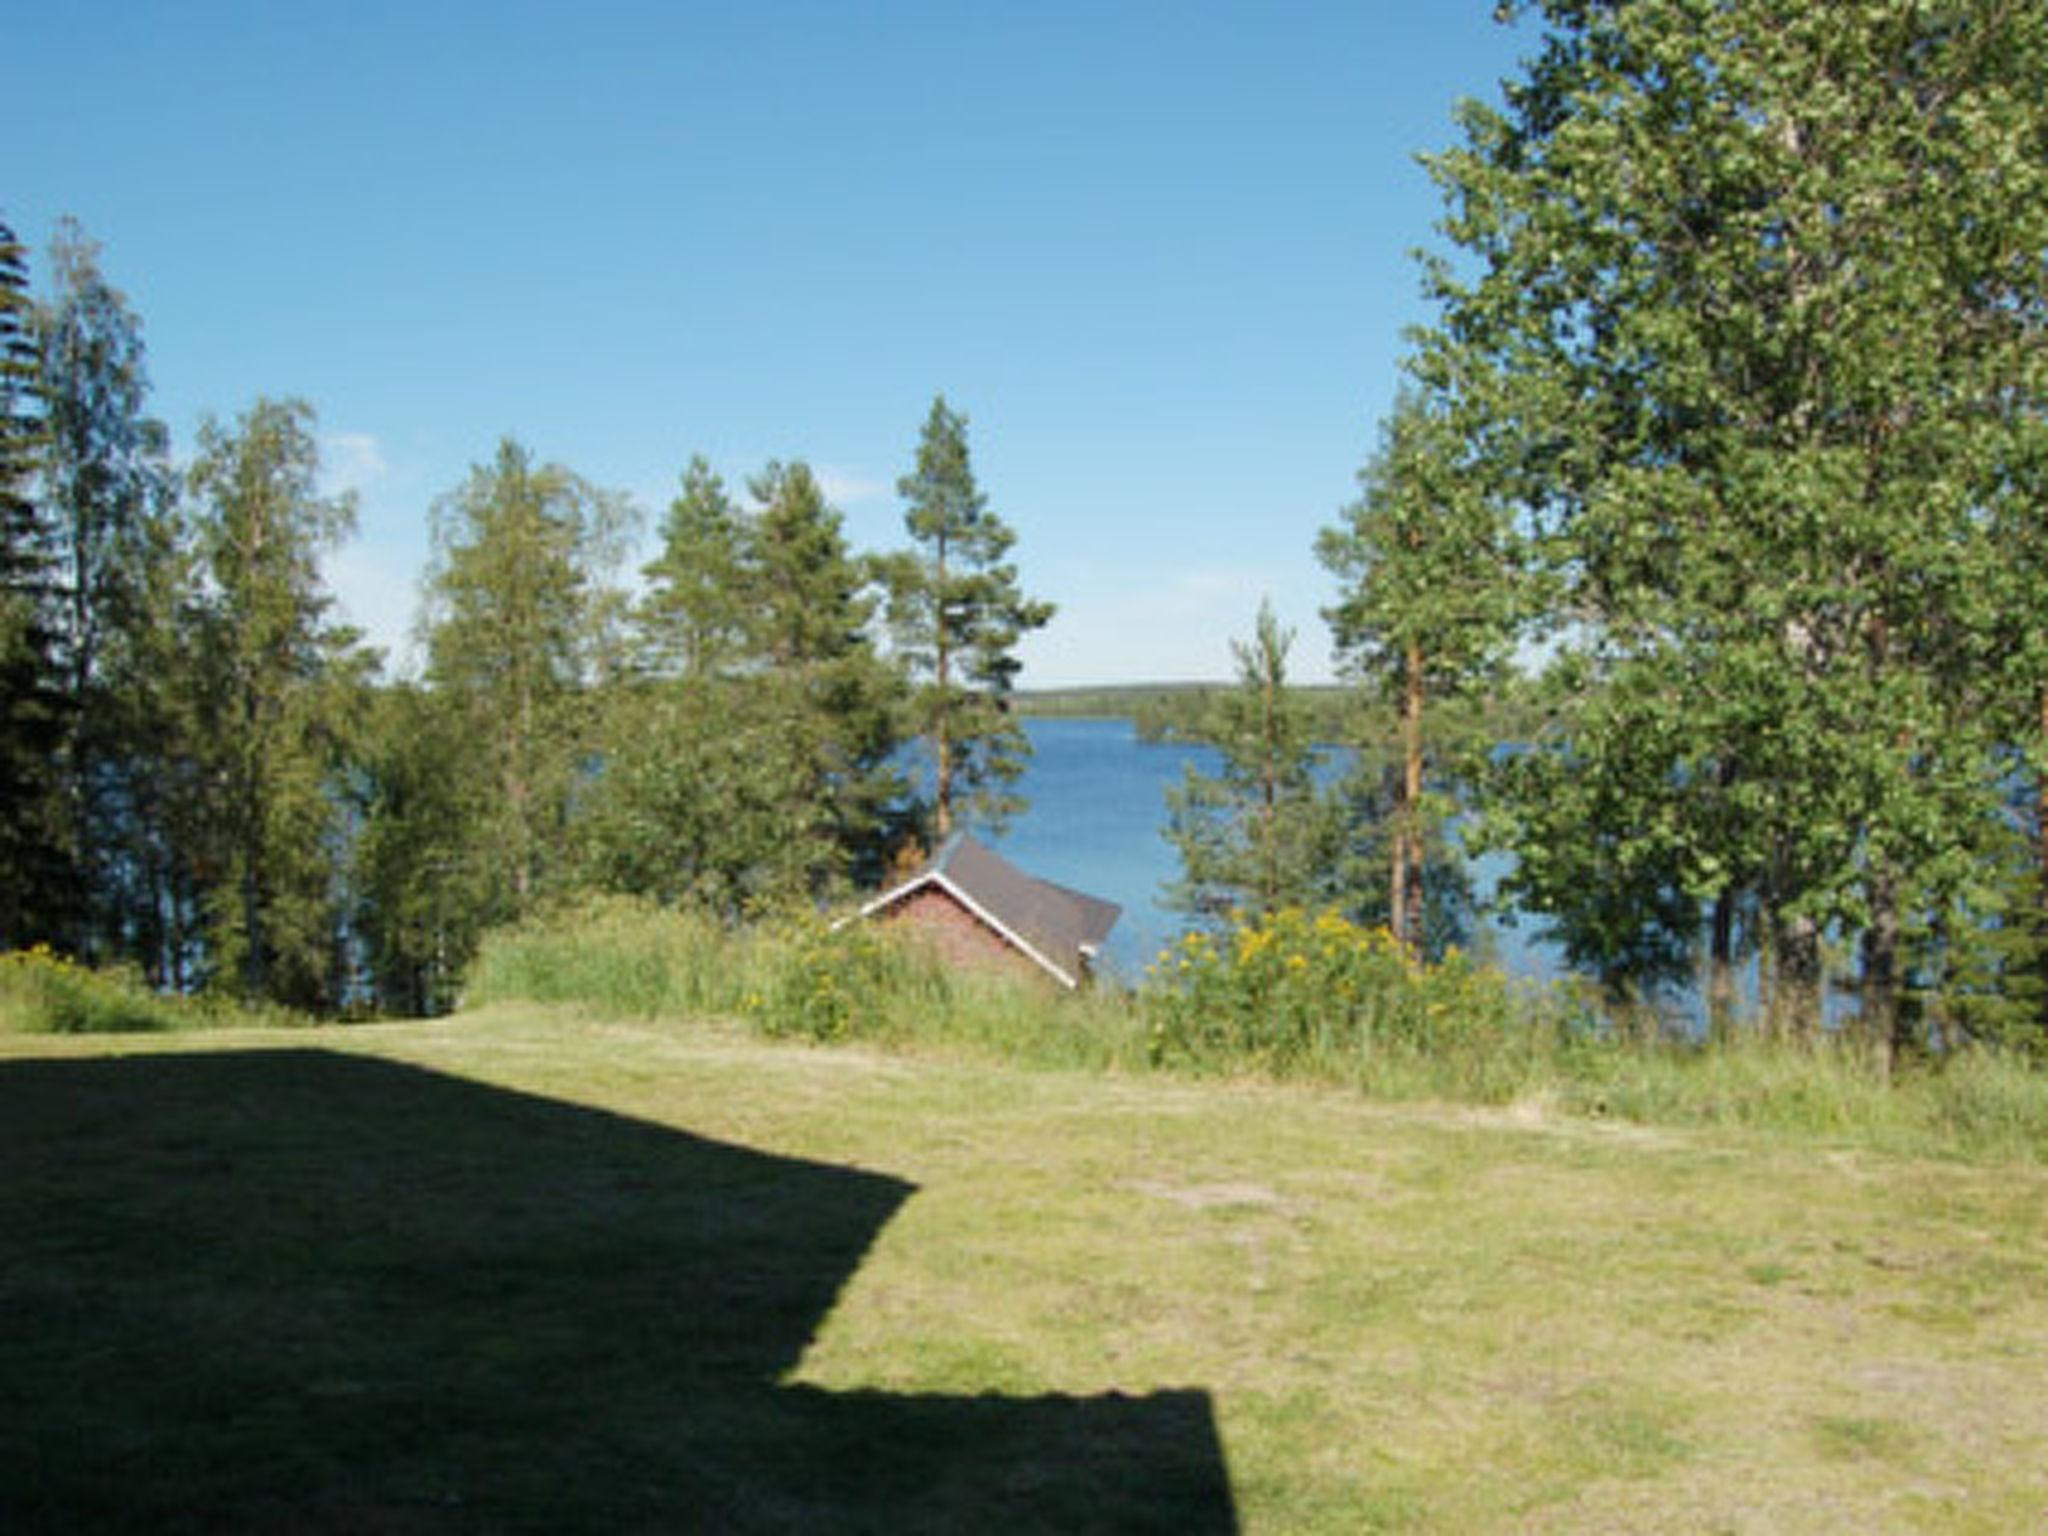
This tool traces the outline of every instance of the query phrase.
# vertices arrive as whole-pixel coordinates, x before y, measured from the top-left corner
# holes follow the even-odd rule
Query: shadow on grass
[[[879,1231],[914,1188],[876,1173],[770,1156],[622,1117],[378,1061],[315,1050],[0,1064],[0,1530],[206,1531],[1151,1529],[1233,1531],[1232,1499],[1206,1393],[1169,1391],[1138,1398],[947,1399],[781,1386]]]

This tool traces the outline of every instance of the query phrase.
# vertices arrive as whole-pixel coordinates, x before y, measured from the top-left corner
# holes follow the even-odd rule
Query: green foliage
[[[1515,537],[1505,506],[1463,456],[1463,446],[1441,405],[1411,391],[1398,400],[1378,451],[1359,476],[1363,495],[1346,513],[1343,526],[1323,530],[1317,545],[1318,558],[1344,583],[1339,603],[1327,612],[1343,667],[1364,689],[1395,712],[1394,759],[1383,776],[1386,813],[1379,820],[1388,863],[1384,883],[1389,927],[1411,953],[1435,953],[1430,940],[1455,920],[1429,899],[1456,857],[1443,832],[1461,775],[1454,753],[1457,736],[1441,730],[1444,703],[1482,697],[1501,680],[1522,594]]]
[[[966,435],[967,420],[936,397],[922,431],[913,471],[897,482],[914,550],[894,566],[891,597],[891,624],[915,685],[910,708],[933,770],[935,832],[943,839],[962,817],[999,830],[1024,807],[1011,788],[1029,755],[1029,742],[1010,716],[1009,699],[1020,665],[1014,650],[1021,636],[1050,622],[1054,605],[1024,597],[1008,555],[1015,533],[989,510],[973,476]]]
[[[360,648],[354,631],[327,623],[328,598],[319,573],[320,556],[354,528],[353,499],[320,495],[313,410],[302,402],[259,400],[229,428],[207,419],[189,476],[205,583],[192,633],[197,661],[195,742],[214,789],[204,797],[201,856],[215,871],[204,892],[207,954],[214,976],[247,1000],[270,999],[312,1011],[338,1006],[343,985],[337,961],[343,905],[334,855],[347,841],[339,785],[375,658]]]
[[[843,831],[828,800],[815,796],[817,724],[810,701],[796,681],[777,672],[727,678],[678,679],[621,687],[608,702],[604,766],[580,801],[577,819],[583,878],[603,890],[646,896],[740,920],[799,904],[841,868]]]
[[[748,995],[744,1010],[769,1036],[792,1036],[824,1043],[878,1035],[885,1010],[909,1004],[944,1007],[946,992],[944,970],[934,957],[915,951],[871,924],[855,924],[837,932],[820,924],[799,925],[777,936],[762,990]]]
[[[141,974],[128,966],[90,967],[39,946],[0,954],[0,1034],[92,1034],[151,1033],[202,1028],[295,1026],[305,1020],[275,1006],[251,1008],[217,996],[167,995],[152,988]]]
[[[506,438],[489,464],[473,466],[467,481],[434,507],[435,558],[426,583],[427,679],[436,701],[456,722],[447,739],[461,754],[443,767],[468,791],[459,857],[478,878],[471,888],[485,894],[480,924],[521,915],[570,869],[566,832],[570,800],[592,742],[591,689],[603,677],[621,599],[604,584],[630,517],[626,505],[558,464],[537,465],[523,446]]]
[[[1757,950],[1807,1028],[1817,1023],[1820,935],[1842,934],[1859,952],[1866,1030],[1896,1050],[1914,1042],[1904,939],[1917,914],[1951,911],[2004,821],[1998,752],[2037,738],[2041,651],[2010,644],[2039,587],[2026,557],[2043,490],[2042,318],[2048,293],[2048,117],[2037,84],[2048,63],[2048,16],[2039,7],[1801,6],[1786,0],[1658,0],[1633,6],[1541,5],[1550,33],[1499,109],[1466,105],[1464,145],[1433,160],[1458,256],[1429,268],[1442,319],[1422,337],[1415,371],[1495,493],[1521,505],[1549,620],[1553,751],[1492,786],[1504,837],[1523,859],[1522,896],[1559,918],[1612,983],[1656,974],[1665,957],[1642,958],[1639,931],[1697,929],[1687,906],[1713,908],[1717,966]],[[1601,870],[1563,850],[1600,841]],[[1584,789],[1558,801],[1558,761]]]
[[[360,823],[353,861],[353,928],[364,944],[369,981],[381,1010],[426,1017],[452,1008],[465,970],[501,898],[504,874],[492,849],[476,837],[475,787],[460,770],[473,748],[460,713],[422,685],[402,682],[376,691],[347,786]]]
[[[1687,1040],[1608,1027],[1568,991],[1530,989],[1456,951],[1432,966],[1409,959],[1389,935],[1330,912],[1283,911],[1219,934],[1193,933],[1161,954],[1136,994],[1105,987],[1067,994],[1026,979],[953,969],[908,932],[855,923],[835,928],[812,916],[736,927],[699,912],[626,898],[590,898],[486,935],[465,987],[467,1007],[527,1000],[576,1006],[608,1018],[744,1018],[765,1034],[804,1040],[937,1050],[1067,1069],[1261,1075],[1344,1086],[1381,1099],[1525,1104],[1581,1116],[1673,1125],[1718,1125],[1945,1156],[2048,1161],[2048,1077],[2013,1054],[1971,1048],[1887,1077],[1880,1056],[1851,1038]]]
[[[51,251],[52,295],[36,309],[36,330],[49,434],[44,483],[56,577],[55,648],[71,705],[61,756],[65,831],[70,863],[81,875],[67,938],[78,951],[95,956],[127,955],[161,967],[167,913],[176,907],[159,852],[174,840],[163,802],[186,746],[176,696],[190,690],[191,672],[172,636],[180,604],[189,602],[194,579],[178,511],[166,429],[146,413],[148,386],[140,320],[100,269],[98,248],[72,220],[61,221]]]
[[[660,531],[661,547],[657,557],[642,568],[649,587],[635,614],[643,667],[657,676],[706,677],[719,674],[748,656],[750,599],[746,521],[707,462],[694,456],[683,474],[680,493],[671,503]]]
[[[1154,962],[1142,997],[1155,1061],[1210,1071],[1248,1070],[1366,1085],[1401,1081],[1420,1071],[1440,1090],[1496,1102],[1528,1086],[1535,1070],[1549,1059],[1557,1034],[1545,1015],[1525,1013],[1527,1003],[1500,974],[1455,951],[1434,965],[1414,961],[1386,928],[1364,929],[1332,911],[1284,908],[1238,924],[1222,935],[1193,931]]]
[[[610,1017],[745,1018],[765,1034],[818,1041],[861,1041],[892,1046],[920,1045],[1042,1065],[1141,1068],[1144,1064],[1143,1025],[1123,994],[1109,990],[1078,994],[1059,993],[1031,978],[957,971],[943,962],[914,934],[857,923],[838,927],[807,913],[737,927],[689,907],[661,906],[638,898],[592,897],[487,935],[471,970],[464,997],[467,1007],[521,1000],[575,1004]]]
[[[753,983],[756,965],[754,941],[710,917],[685,908],[663,907],[637,898],[591,895],[557,907],[541,909],[516,925],[493,930],[483,938],[464,984],[463,1002],[470,1007],[516,999],[581,1005],[617,1018],[735,1016]]]
[[[852,884],[875,884],[898,842],[900,812],[909,797],[899,762],[904,685],[902,675],[878,655],[871,630],[879,601],[872,564],[848,549],[840,513],[829,505],[807,464],[771,464],[749,487],[760,509],[752,524],[749,588],[755,607],[754,660],[764,679],[752,709],[776,738],[776,762],[793,770],[778,777],[777,790],[791,852],[811,897],[827,897]]]
[[[179,1009],[150,991],[140,978],[118,972],[92,970],[53,953],[46,945],[0,954],[0,1026],[12,1032],[60,1034],[150,1032],[182,1027],[190,1021]]]
[[[1223,761],[1217,774],[1204,774],[1189,765],[1180,784],[1166,790],[1168,817],[1165,835],[1180,854],[1181,874],[1167,889],[1167,898],[1176,908],[1212,924],[1239,913],[1255,917],[1288,905],[1329,900],[1341,830],[1335,800],[1320,789],[1315,776],[1317,745],[1300,699],[1287,686],[1285,665],[1293,634],[1281,628],[1269,605],[1262,603],[1251,642],[1232,642],[1239,674],[1238,687],[1216,699],[1207,730]]]
[[[0,944],[59,932],[76,896],[75,878],[65,856],[60,785],[55,766],[70,716],[55,632],[55,575],[49,563],[47,520],[34,495],[47,448],[42,370],[34,338],[25,253],[5,222],[0,220]]]

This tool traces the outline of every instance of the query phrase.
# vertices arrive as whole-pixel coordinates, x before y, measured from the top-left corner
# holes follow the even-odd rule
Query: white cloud
[[[893,482],[874,480],[857,472],[828,466],[815,466],[814,473],[820,488],[828,501],[843,508],[881,500],[893,495]]]
[[[388,474],[389,468],[378,439],[373,434],[357,432],[323,433],[319,439],[322,489],[325,494],[353,491],[361,492],[373,486]]]

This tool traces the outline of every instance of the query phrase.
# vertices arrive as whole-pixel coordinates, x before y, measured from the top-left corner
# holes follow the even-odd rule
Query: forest
[[[1196,705],[1160,695],[1161,722],[1219,745],[1222,772],[1190,778],[1168,806],[1190,921],[1219,932],[1304,907],[1385,929],[1411,957],[1438,956],[1456,936],[1465,848],[1512,853],[1511,899],[1546,922],[1616,1018],[1698,980],[1714,1030],[1810,1035],[1840,1017],[1889,1059],[1979,1042],[2048,1049],[2048,102],[2048,15],[2029,5],[1546,4],[1542,42],[1496,104],[1462,103],[1457,145],[1425,159],[1444,201],[1398,401],[1317,549],[1339,592],[1327,613],[1347,688],[1311,698],[1288,685],[1289,636],[1266,614],[1236,648],[1240,677]],[[322,493],[312,407],[264,397],[177,452],[150,413],[143,330],[84,230],[67,224],[40,263],[0,228],[0,944],[132,966],[169,992],[215,989],[330,1015],[448,1008],[484,935],[581,893],[626,893],[733,927],[870,888],[956,827],[1015,815],[1017,639],[1054,616],[1019,588],[1009,529],[975,483],[964,416],[938,397],[906,455],[904,549],[858,551],[805,463],[769,463],[735,492],[700,458],[684,468],[637,587],[620,570],[635,512],[622,498],[506,439],[434,503],[417,679],[396,679],[332,616],[318,561],[351,531],[350,500]],[[1332,785],[1313,766],[1334,735],[1360,767]]]

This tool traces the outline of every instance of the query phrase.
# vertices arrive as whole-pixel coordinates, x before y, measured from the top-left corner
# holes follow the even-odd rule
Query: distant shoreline
[[[1236,685],[1226,680],[1118,684],[1018,690],[1011,695],[1012,712],[1026,718],[1136,718],[1153,711],[1203,706],[1210,697],[1227,693]],[[1338,683],[1290,686],[1288,692],[1310,699],[1340,697],[1351,690]]]

